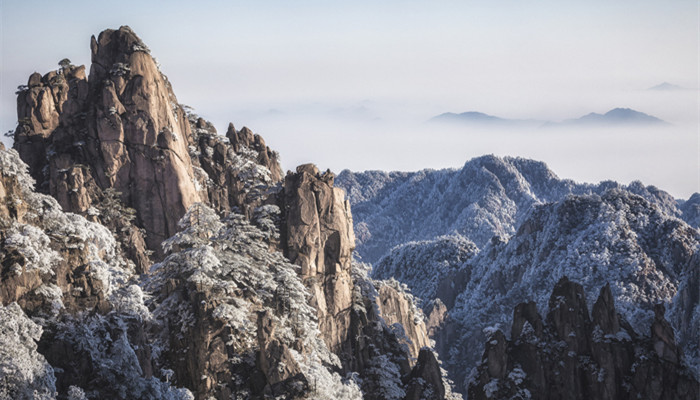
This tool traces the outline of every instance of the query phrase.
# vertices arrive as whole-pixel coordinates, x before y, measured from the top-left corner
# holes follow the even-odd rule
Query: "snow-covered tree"
[[[48,364],[43,356],[37,352],[37,344],[42,334],[42,328],[27,317],[17,303],[12,303],[5,307],[0,306],[0,399],[26,399],[47,400],[54,399],[56,395],[56,381],[53,368]]]

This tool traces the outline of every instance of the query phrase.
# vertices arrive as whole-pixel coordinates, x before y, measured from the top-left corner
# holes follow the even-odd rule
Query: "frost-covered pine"
[[[244,398],[248,392],[249,374],[257,368],[256,356],[259,344],[256,323],[259,313],[266,312],[275,327],[273,338],[287,348],[307,381],[317,384],[307,397],[318,399],[353,399],[362,398],[359,389],[353,382],[344,380],[329,368],[339,368],[339,360],[328,349],[320,337],[315,311],[309,304],[309,294],[298,275],[298,267],[290,263],[280,252],[270,251],[269,240],[276,234],[277,228],[271,223],[280,211],[275,207],[260,207],[254,219],[261,227],[254,226],[242,215],[232,212],[221,222],[214,212],[202,205],[193,205],[181,222],[182,231],[169,240],[171,252],[162,262],[154,265],[145,287],[152,297],[149,301],[153,310],[154,322],[159,325],[161,347],[159,362],[166,362],[171,357],[181,358],[183,353],[209,351],[200,347],[200,343],[191,340],[198,331],[215,326],[226,349],[226,370],[233,373],[232,381],[225,383]],[[202,365],[191,371],[199,379],[217,379],[217,372],[206,365]],[[191,302],[197,298],[209,299],[202,302]],[[173,348],[173,343],[181,343],[181,347]],[[186,378],[181,375],[174,380]]]
[[[478,249],[475,244],[459,234],[441,236],[433,240],[410,242],[395,247],[375,265],[372,271],[373,279],[395,279],[408,286],[413,294],[418,298],[421,307],[424,307],[432,300],[445,295],[438,290],[440,283],[453,285],[453,282],[442,282],[453,277],[463,266],[466,260],[478,253]],[[442,297],[443,302],[447,301]]]
[[[177,248],[187,248],[197,246],[197,245],[207,243],[209,238],[216,233],[223,226],[216,212],[204,204],[199,202],[192,205],[178,223],[178,225],[181,230],[173,236],[162,243],[162,247],[167,252],[171,252],[177,245]]]
[[[56,381],[53,368],[48,364],[43,356],[37,352],[37,344],[42,334],[42,328],[27,317],[17,303],[12,303],[5,307],[0,306],[0,399],[4,400],[17,399],[28,399],[45,400],[54,399],[56,395]]]

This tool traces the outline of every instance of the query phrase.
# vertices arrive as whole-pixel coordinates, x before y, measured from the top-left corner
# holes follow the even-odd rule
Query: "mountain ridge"
[[[349,257],[354,247],[351,210],[330,171],[322,173],[310,163],[282,176],[277,154],[247,127],[237,130],[230,124],[225,136],[219,135],[213,125],[178,103],[168,79],[159,70],[148,48],[128,26],[103,31],[89,43],[93,62],[87,77],[84,67],[62,62],[58,71],[32,75],[18,93],[18,118],[13,150],[0,145],[0,260],[3,276],[0,286],[3,316],[0,330],[9,333],[1,348],[0,398],[96,398],[195,399],[262,398],[373,399],[419,397],[428,389],[446,399],[460,399],[440,369],[437,354],[421,347],[430,346],[421,312],[401,286],[373,279]]]
[[[95,398],[192,400],[242,398],[330,399],[461,399],[478,371],[476,351],[494,323],[506,323],[513,303],[528,298],[541,308],[562,275],[577,279],[586,294],[609,281],[610,296],[635,328],[651,320],[651,309],[664,303],[671,327],[657,314],[653,321],[667,340],[669,328],[678,330],[678,350],[672,337],[660,348],[663,354],[697,367],[698,349],[692,345],[700,325],[698,298],[700,233],[679,218],[697,219],[697,197],[679,203],[662,190],[635,182],[625,187],[609,181],[594,185],[559,179],[544,163],[526,159],[483,156],[467,162],[461,170],[336,175],[305,163],[283,176],[278,154],[250,129],[229,125],[225,136],[176,99],[172,87],[150,55],[150,50],[128,26],[105,30],[91,40],[91,72],[62,60],[59,71],[32,75],[18,93],[18,118],[13,150],[0,145],[0,332],[0,398],[80,399]],[[353,258],[354,250],[380,260],[376,269]],[[689,375],[689,366],[667,369],[671,379]],[[663,368],[663,361],[653,357],[644,367]],[[567,370],[564,379],[575,379],[575,371]],[[644,393],[659,398],[650,388]]]
[[[507,119],[475,111],[471,111],[460,113],[447,112],[431,118],[427,122],[434,123],[446,123],[465,126],[492,127],[539,127],[539,128],[584,126],[589,127],[624,126],[649,126],[668,125],[669,123],[651,115],[628,108],[614,108],[603,114],[592,112],[578,118],[569,119],[562,121],[542,121],[530,119]]]

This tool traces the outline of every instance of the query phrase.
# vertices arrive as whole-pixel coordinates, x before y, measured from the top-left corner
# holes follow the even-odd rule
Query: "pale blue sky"
[[[45,73],[66,56],[77,64],[89,64],[89,37],[105,29],[129,24],[149,46],[173,84],[178,99],[213,121],[221,132],[228,121],[260,132],[271,146],[281,152],[285,169],[310,160],[324,168],[361,170],[370,168],[415,170],[426,167],[457,167],[482,152],[536,157],[548,163],[560,176],[589,181],[613,179],[626,183],[636,178],[684,198],[700,188],[698,157],[698,90],[675,93],[652,93],[642,90],[665,81],[698,89],[698,2],[686,0],[664,1],[375,1],[253,1],[248,2],[190,1],[56,1],[0,0],[1,30],[0,127],[4,133],[16,123],[14,91],[34,70]],[[566,119],[592,112],[604,112],[615,107],[631,107],[666,119],[675,124],[674,132],[644,133],[576,133],[565,136],[539,132],[482,133],[478,132],[447,133],[422,124],[429,117],[447,111],[479,111],[511,118]]]

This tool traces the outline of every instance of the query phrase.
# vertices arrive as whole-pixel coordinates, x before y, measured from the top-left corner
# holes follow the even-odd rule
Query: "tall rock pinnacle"
[[[89,79],[91,95],[96,96],[91,104],[94,117],[90,122],[89,130],[95,133],[98,154],[103,162],[97,170],[98,179],[103,187],[113,187],[130,197],[129,203],[139,212],[139,217],[148,235],[149,246],[175,234],[177,222],[191,204],[200,199],[195,189],[191,162],[187,151],[191,133],[188,123],[167,80],[160,72],[141,40],[127,26],[115,31],[107,30],[91,40],[92,62]]]
[[[196,188],[188,147],[192,142],[190,126],[185,113],[179,104],[166,77],[160,73],[148,49],[129,27],[124,26],[116,30],[106,30],[91,40],[92,63],[88,79],[85,75],[85,68],[66,65],[43,76],[36,73],[30,76],[27,87],[18,94],[18,111],[19,125],[15,133],[15,147],[30,167],[30,172],[37,181],[37,188],[55,197],[66,210],[86,215],[92,212],[90,208],[105,199],[104,191],[108,189],[120,194],[118,200],[136,211],[136,225],[145,229],[148,248],[159,252],[161,241],[175,233],[177,221],[192,203],[201,200]]]
[[[353,284],[350,274],[351,257],[355,244],[349,203],[344,199],[344,191],[333,186],[334,175],[329,171],[321,174],[314,164],[306,164],[297,167],[296,173],[289,173],[285,180],[286,234],[286,256],[293,262],[301,267],[301,275],[312,294],[319,319],[319,326],[324,339],[332,351],[337,351],[346,339],[349,326]]]

